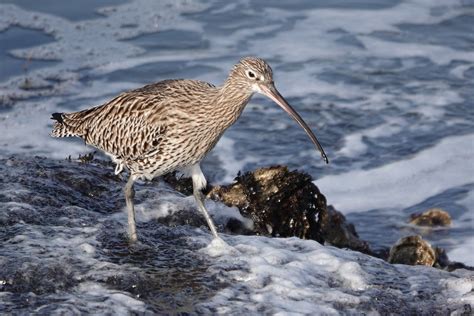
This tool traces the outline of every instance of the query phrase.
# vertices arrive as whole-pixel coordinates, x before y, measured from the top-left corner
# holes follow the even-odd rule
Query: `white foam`
[[[447,280],[442,280],[441,283],[446,289],[449,293],[448,295],[454,297],[458,295],[463,295],[468,293],[472,291],[474,286],[474,281],[472,280],[457,280],[449,279]]]
[[[40,29],[52,35],[57,41],[27,49],[19,49],[11,51],[14,56],[41,59],[59,59],[63,62],[55,67],[67,68],[74,67],[82,67],[106,63],[128,55],[134,55],[144,52],[140,48],[122,40],[143,34],[161,30],[174,29],[200,31],[202,26],[191,19],[186,19],[183,13],[192,13],[205,9],[206,5],[199,3],[191,3],[184,1],[163,1],[137,0],[132,3],[128,3],[98,10],[105,16],[99,19],[73,22],[57,16],[41,13],[27,11],[13,5],[1,5],[10,14],[0,15],[0,25],[16,25],[28,28]],[[133,25],[136,27],[123,27],[123,25]]]
[[[292,29],[278,33],[273,37],[268,37],[252,43],[253,50],[273,54],[276,59],[283,52],[286,61],[305,61],[317,58],[330,60],[358,56],[369,56],[385,58],[426,57],[439,64],[446,64],[453,60],[474,61],[474,55],[469,52],[464,52],[441,46],[416,43],[417,44],[381,40],[371,34],[376,31],[393,32],[399,32],[398,25],[404,23],[431,24],[435,24],[463,13],[462,8],[452,4],[444,7],[440,14],[433,15],[432,10],[439,6],[435,3],[421,0],[403,2],[393,7],[375,10],[369,9],[346,10],[336,9],[313,9],[305,10],[303,18],[299,18]],[[337,44],[338,35],[332,34],[331,30],[342,30],[354,35],[364,46],[362,47]],[[276,9],[267,9],[269,15],[286,19],[290,17],[291,13]],[[292,43],[292,49],[287,50],[287,43]],[[301,16],[301,12],[295,12],[294,15]],[[306,45],[309,43],[316,43],[316,45]]]
[[[462,243],[460,243],[453,249],[447,253],[448,257],[451,261],[455,261],[463,263],[469,266],[474,266],[474,236],[470,236],[462,240]],[[474,233],[474,225],[471,230],[471,234]]]
[[[423,57],[428,58],[433,62],[440,65],[445,65],[455,60],[460,60],[470,62],[474,62],[474,57],[472,53],[468,51],[461,51],[442,46],[416,43],[403,43],[386,41],[367,36],[359,36],[358,38],[364,45],[367,50],[372,56],[376,56],[380,58],[402,58]]]
[[[369,129],[362,130],[345,136],[344,139],[344,146],[340,150],[336,152],[336,155],[343,155],[349,157],[355,157],[365,153],[368,147],[364,141],[364,138],[370,138],[387,137],[400,132],[402,130],[402,126],[403,122],[398,119],[391,118],[389,122],[384,123]]]
[[[460,79],[465,79],[465,75],[464,75],[466,71],[474,67],[474,64],[463,64],[465,65],[460,65],[452,69],[450,72],[452,75]]]
[[[363,103],[356,101],[348,104],[340,103],[339,107],[359,108],[361,110],[381,110],[381,115],[384,116],[386,121],[376,126],[370,128],[357,131],[344,137],[343,147],[336,152],[336,155],[342,155],[348,157],[355,157],[364,154],[368,147],[364,139],[374,142],[378,138],[391,136],[406,131],[423,131],[427,129],[431,129],[433,124],[444,118],[446,109],[454,104],[463,102],[464,100],[458,93],[449,89],[449,87],[441,83],[424,83],[422,91],[417,89],[415,93],[406,93],[399,91],[387,93],[383,92],[363,92],[369,94],[368,99],[363,101]],[[419,120],[419,124],[413,124],[401,118],[397,117],[383,115],[383,111],[382,107],[387,103],[391,106],[396,106],[401,112],[414,111],[422,116]],[[412,88],[420,88],[418,83],[406,84]],[[456,124],[449,120],[445,120],[446,124]],[[461,122],[462,118],[457,121]]]
[[[474,134],[445,138],[436,145],[423,151],[408,159],[391,163],[371,170],[356,170],[337,175],[326,176],[315,182],[328,199],[328,203],[334,205],[343,213],[367,211],[372,209],[391,208],[405,208],[416,204],[430,197],[440,193],[450,188],[474,182],[474,167],[472,163],[472,157],[474,157]]]
[[[467,193],[467,194],[463,199],[459,201],[460,204],[464,206],[469,210],[474,210],[474,190],[472,190]],[[474,222],[474,212],[468,212],[465,214],[467,218]],[[472,144],[473,145],[474,147],[474,144]]]
[[[220,313],[253,313],[264,311],[274,314],[312,314],[316,311],[326,314],[337,314],[342,311],[359,313],[370,304],[377,310],[373,297],[380,297],[379,305],[384,306],[384,301],[402,300],[408,304],[420,293],[443,293],[431,296],[425,307],[432,307],[434,303],[445,309],[445,298],[451,298],[451,308],[455,308],[465,300],[469,300],[472,281],[469,274],[463,273],[455,275],[428,267],[414,267],[399,265],[391,265],[381,260],[358,253],[323,246],[314,241],[306,241],[295,238],[280,239],[251,236],[228,236],[226,241],[239,251],[238,256],[224,252],[220,254],[212,252],[214,262],[209,271],[214,271],[230,285],[221,290],[208,302],[200,304],[203,309]],[[391,282],[389,287],[382,286],[380,282]],[[201,251],[208,252],[210,247],[206,247]],[[386,291],[390,291],[390,299],[386,295]],[[393,291],[394,287],[401,291]],[[420,308],[424,306],[415,305]]]
[[[122,292],[110,289],[96,282],[82,282],[75,290],[76,294],[67,300],[62,304],[67,306],[71,304],[74,306],[82,306],[82,307],[99,314],[110,314],[123,315],[133,313],[144,313],[146,310],[146,304],[138,299]]]
[[[461,262],[470,266],[474,266],[474,199],[474,189],[468,192],[465,198],[459,201],[460,204],[466,207],[467,211],[459,218],[455,222],[457,226],[467,226],[468,231],[472,234],[466,238],[461,241],[463,242],[456,241],[452,250],[448,252],[448,256],[450,260],[455,261]]]
[[[201,252],[205,253],[210,256],[212,257],[216,257],[226,255],[238,256],[240,253],[238,250],[231,246],[226,243],[223,239],[219,238],[213,238],[205,248],[201,249]]]
[[[231,275],[234,280],[232,286],[217,294],[213,299],[216,303],[228,300],[231,305],[234,297],[240,297],[244,287],[249,294],[245,296],[246,306],[238,306],[242,309],[246,307],[253,311],[270,304],[275,312],[309,313],[320,308],[327,311],[335,312],[330,303],[326,303],[328,291],[320,289],[324,284],[325,274],[330,272],[336,278],[346,286],[355,290],[366,287],[364,281],[360,276],[360,268],[356,262],[342,262],[325,248],[317,243],[304,241],[295,238],[287,239],[271,239],[260,237],[243,237],[231,240],[238,243],[233,247],[240,252],[238,257],[224,255],[217,259],[231,265],[236,264],[243,264],[248,268],[232,270]],[[336,290],[339,295],[334,295],[330,300],[359,303],[359,298]],[[317,262],[312,261],[321,255],[326,256],[328,260]]]

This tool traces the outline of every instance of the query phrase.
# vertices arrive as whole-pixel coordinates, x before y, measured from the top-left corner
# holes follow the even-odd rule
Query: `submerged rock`
[[[419,265],[433,266],[436,261],[436,252],[432,247],[427,241],[423,240],[421,236],[415,235],[417,236],[410,236],[401,238],[397,242],[390,250],[388,261],[394,264]]]
[[[415,225],[422,226],[447,226],[451,225],[452,220],[450,214],[446,211],[440,208],[432,208],[420,214],[420,213],[411,214],[410,223]]]

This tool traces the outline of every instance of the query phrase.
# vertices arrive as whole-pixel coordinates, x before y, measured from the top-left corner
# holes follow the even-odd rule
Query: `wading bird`
[[[125,195],[128,214],[128,232],[130,241],[137,241],[134,205],[134,182],[138,179],[152,179],[178,169],[193,179],[193,193],[199,209],[203,214],[214,237],[219,238],[215,226],[206,208],[202,191],[208,185],[200,167],[200,162],[216,144],[226,129],[236,122],[248,102],[254,93],[261,93],[275,102],[299,123],[319,150],[323,159],[328,163],[328,159],[322,147],[314,134],[297,112],[291,107],[275,88],[272,70],[264,60],[254,57],[247,57],[242,59],[232,68],[228,77],[222,86],[218,87],[202,81],[194,80],[165,80],[123,93],[103,105],[73,113],[54,113],[51,118],[56,120],[51,136],[56,137],[80,137],[88,144],[105,152],[116,164],[115,174],[119,174],[126,167],[129,171],[129,179],[125,187]]]

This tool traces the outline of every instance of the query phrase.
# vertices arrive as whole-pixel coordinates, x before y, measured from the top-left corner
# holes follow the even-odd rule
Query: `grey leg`
[[[201,190],[206,187],[207,183],[205,178],[200,168],[199,164],[196,164],[187,168],[186,172],[191,175],[193,183],[193,193],[199,209],[203,214],[212,233],[215,238],[219,238],[217,231],[213,222],[205,205],[205,198]]]
[[[199,209],[203,214],[206,220],[211,231],[215,238],[219,238],[217,231],[213,222],[206,207],[205,206],[204,200],[205,198],[201,190],[202,189],[196,189],[196,185],[193,185],[194,189],[193,188],[194,196],[195,198]]]
[[[136,228],[135,217],[134,205],[133,200],[135,195],[135,191],[133,187],[135,179],[131,175],[125,187],[125,195],[127,207],[128,217],[128,232],[129,238],[131,242],[136,242],[137,240]]]

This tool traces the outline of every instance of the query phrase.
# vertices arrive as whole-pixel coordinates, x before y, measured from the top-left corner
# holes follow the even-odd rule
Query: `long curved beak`
[[[263,84],[259,85],[261,93],[265,95],[275,102],[290,115],[293,119],[297,121],[299,125],[303,128],[311,140],[320,152],[323,159],[326,163],[330,163],[329,162],[328,158],[323,148],[316,137],[312,131],[309,127],[301,117],[288,103],[281,95],[278,91],[273,84]]]

